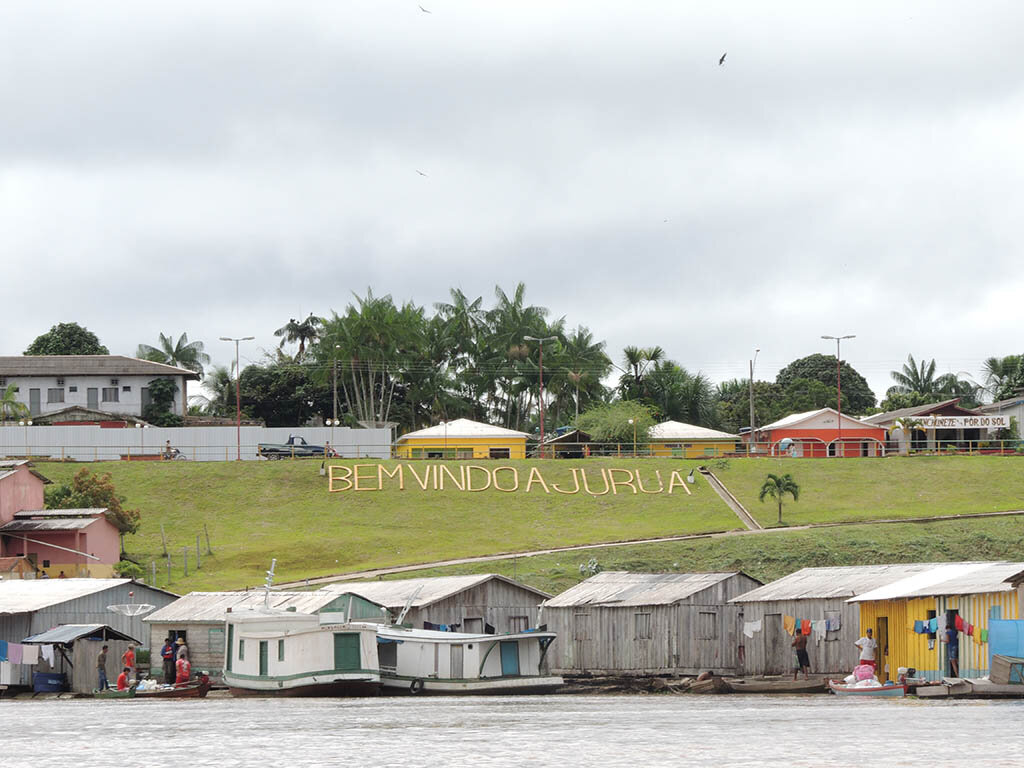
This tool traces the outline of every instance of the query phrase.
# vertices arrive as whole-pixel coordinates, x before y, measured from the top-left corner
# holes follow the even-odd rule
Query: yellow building
[[[736,435],[706,428],[674,421],[666,421],[651,428],[649,434],[649,455],[666,457],[695,458],[716,457],[736,452],[740,438]]]
[[[458,419],[402,435],[396,442],[396,453],[398,458],[414,459],[524,459],[526,454],[527,433],[485,424],[466,419]]]
[[[948,657],[948,647],[941,629],[943,624],[954,624],[958,615],[964,624],[964,631],[959,632],[959,677],[982,677],[988,674],[989,656],[987,637],[990,619],[1019,619],[1018,595],[1007,579],[1024,570],[1024,563],[992,562],[966,562],[960,563],[936,564],[927,570],[857,596],[847,601],[860,606],[860,636],[871,627],[878,646],[876,657],[879,680],[896,679],[898,667],[915,668],[919,677],[935,680],[954,675]],[[915,621],[927,622],[934,618],[940,630],[933,632],[915,632]],[[967,634],[967,625],[973,626],[973,634]]]

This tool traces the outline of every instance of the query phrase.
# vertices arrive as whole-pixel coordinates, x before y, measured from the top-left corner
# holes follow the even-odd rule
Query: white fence
[[[219,461],[234,460],[238,454],[237,429],[225,426],[162,428],[106,428],[91,426],[0,426],[0,457],[29,457],[92,461],[128,459],[153,459],[162,454],[168,441],[185,459],[199,461]],[[257,446],[261,443],[285,443],[290,436],[301,436],[311,445],[323,446],[327,444],[342,457],[351,458],[363,457],[385,459],[391,456],[392,435],[389,429],[354,429],[346,427],[290,427],[272,428],[243,426],[241,430],[240,455],[243,460],[259,460]]]

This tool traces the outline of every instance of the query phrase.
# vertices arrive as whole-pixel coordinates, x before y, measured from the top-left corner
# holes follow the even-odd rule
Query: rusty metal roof
[[[1024,570],[1024,563],[1000,561],[996,562],[967,562],[936,564],[921,572],[884,585],[851,598],[848,602],[857,602],[938,596],[982,594],[1012,591],[1015,587],[1007,580]]]
[[[430,577],[385,581],[360,582],[348,581],[324,587],[339,592],[351,592],[393,610],[403,608],[407,601],[415,594],[411,607],[422,608],[492,580],[498,580],[506,582],[536,595],[539,601],[551,597],[547,593],[496,574],[479,574],[458,576]]]
[[[237,609],[263,606],[266,594],[262,588],[248,591],[214,592],[191,592],[172,603],[146,616],[143,621],[149,623],[223,623],[228,608]],[[300,592],[271,591],[269,602],[270,608],[280,610],[293,607],[300,613],[314,613],[348,590],[327,591],[317,590]]]
[[[545,603],[545,607],[565,607],[589,605],[629,606],[646,605],[666,605],[678,602],[739,574],[740,572],[689,573],[635,573],[610,571],[600,573],[552,598]]]
[[[807,599],[848,598],[930,568],[935,564],[919,563],[831,567],[816,567],[804,568],[770,583],[737,597],[730,601],[736,603]]]

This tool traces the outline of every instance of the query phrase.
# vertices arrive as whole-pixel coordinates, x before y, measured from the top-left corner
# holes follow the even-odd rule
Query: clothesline
[[[54,657],[52,644],[39,645],[14,643],[6,641],[0,641],[0,662],[5,661],[14,664],[34,665],[39,663],[40,657],[52,666]]]

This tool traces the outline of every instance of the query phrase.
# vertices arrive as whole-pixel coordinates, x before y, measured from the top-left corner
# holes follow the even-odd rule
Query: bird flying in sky
[[[718,63],[720,67],[722,65],[723,65],[727,55],[727,51],[726,53],[723,53]]]
[[[426,13],[430,14],[432,12],[430,11],[422,6],[423,5],[418,5],[419,9],[424,13]]]
[[[417,169],[416,168],[416,173],[424,177],[425,177],[429,176],[425,173]]]

